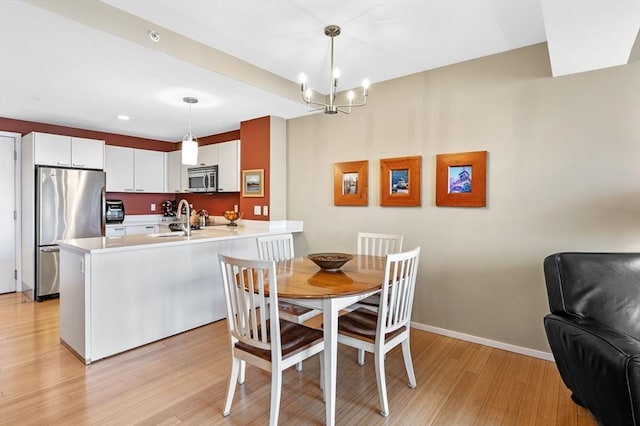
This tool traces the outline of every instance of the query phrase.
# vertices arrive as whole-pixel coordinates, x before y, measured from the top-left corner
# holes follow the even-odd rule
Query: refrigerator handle
[[[50,253],[53,252],[59,252],[59,250],[60,250],[58,246],[48,246],[46,247],[42,247],[39,249],[41,253],[42,252]]]
[[[106,234],[106,191],[105,187],[102,187],[101,192],[101,231],[103,238]]]

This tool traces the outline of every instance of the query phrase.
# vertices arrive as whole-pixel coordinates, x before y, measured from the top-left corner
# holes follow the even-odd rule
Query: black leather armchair
[[[590,410],[601,425],[640,425],[640,253],[557,253],[544,258],[544,271],[551,313],[544,317],[545,331],[562,380],[572,392],[572,400]]]

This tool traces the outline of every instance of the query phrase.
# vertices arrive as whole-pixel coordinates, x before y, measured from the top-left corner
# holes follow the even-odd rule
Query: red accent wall
[[[233,210],[235,204],[239,204],[239,193],[216,193],[212,194],[176,194],[175,200],[178,201],[183,198],[193,205],[193,208],[197,211],[204,209],[208,211],[210,215],[217,216],[222,216],[225,210]]]
[[[268,116],[252,120],[241,122],[240,133],[240,138],[242,142],[241,153],[241,170],[258,169],[264,169],[264,197],[240,197],[240,210],[243,214],[245,219],[258,220],[269,220],[269,216],[257,216],[253,214],[254,210],[254,206],[269,206],[270,195],[269,191],[270,173],[270,117]]]

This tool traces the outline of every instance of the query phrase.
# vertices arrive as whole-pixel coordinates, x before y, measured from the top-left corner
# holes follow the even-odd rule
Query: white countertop
[[[250,221],[244,220],[242,226],[232,227],[224,225],[208,226],[193,231],[189,238],[177,232],[178,236],[167,236],[135,235],[112,237],[100,237],[64,240],[58,242],[60,247],[95,254],[117,251],[139,250],[155,246],[194,244],[240,238],[250,238],[264,235],[303,232],[303,226],[302,221],[276,221],[272,222],[260,221]],[[155,234],[162,235],[167,233]]]

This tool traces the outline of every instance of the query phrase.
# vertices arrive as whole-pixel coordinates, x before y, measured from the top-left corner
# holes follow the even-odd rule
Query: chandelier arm
[[[365,100],[361,103],[356,103],[340,105],[335,105],[336,108],[355,107],[359,107],[367,105],[366,104],[366,100]]]
[[[321,103],[309,100],[305,102],[309,105],[315,105],[319,106],[323,108],[330,106],[324,103]]]
[[[315,108],[308,108],[307,112],[312,112],[317,111],[324,110],[328,107],[326,105]]]

